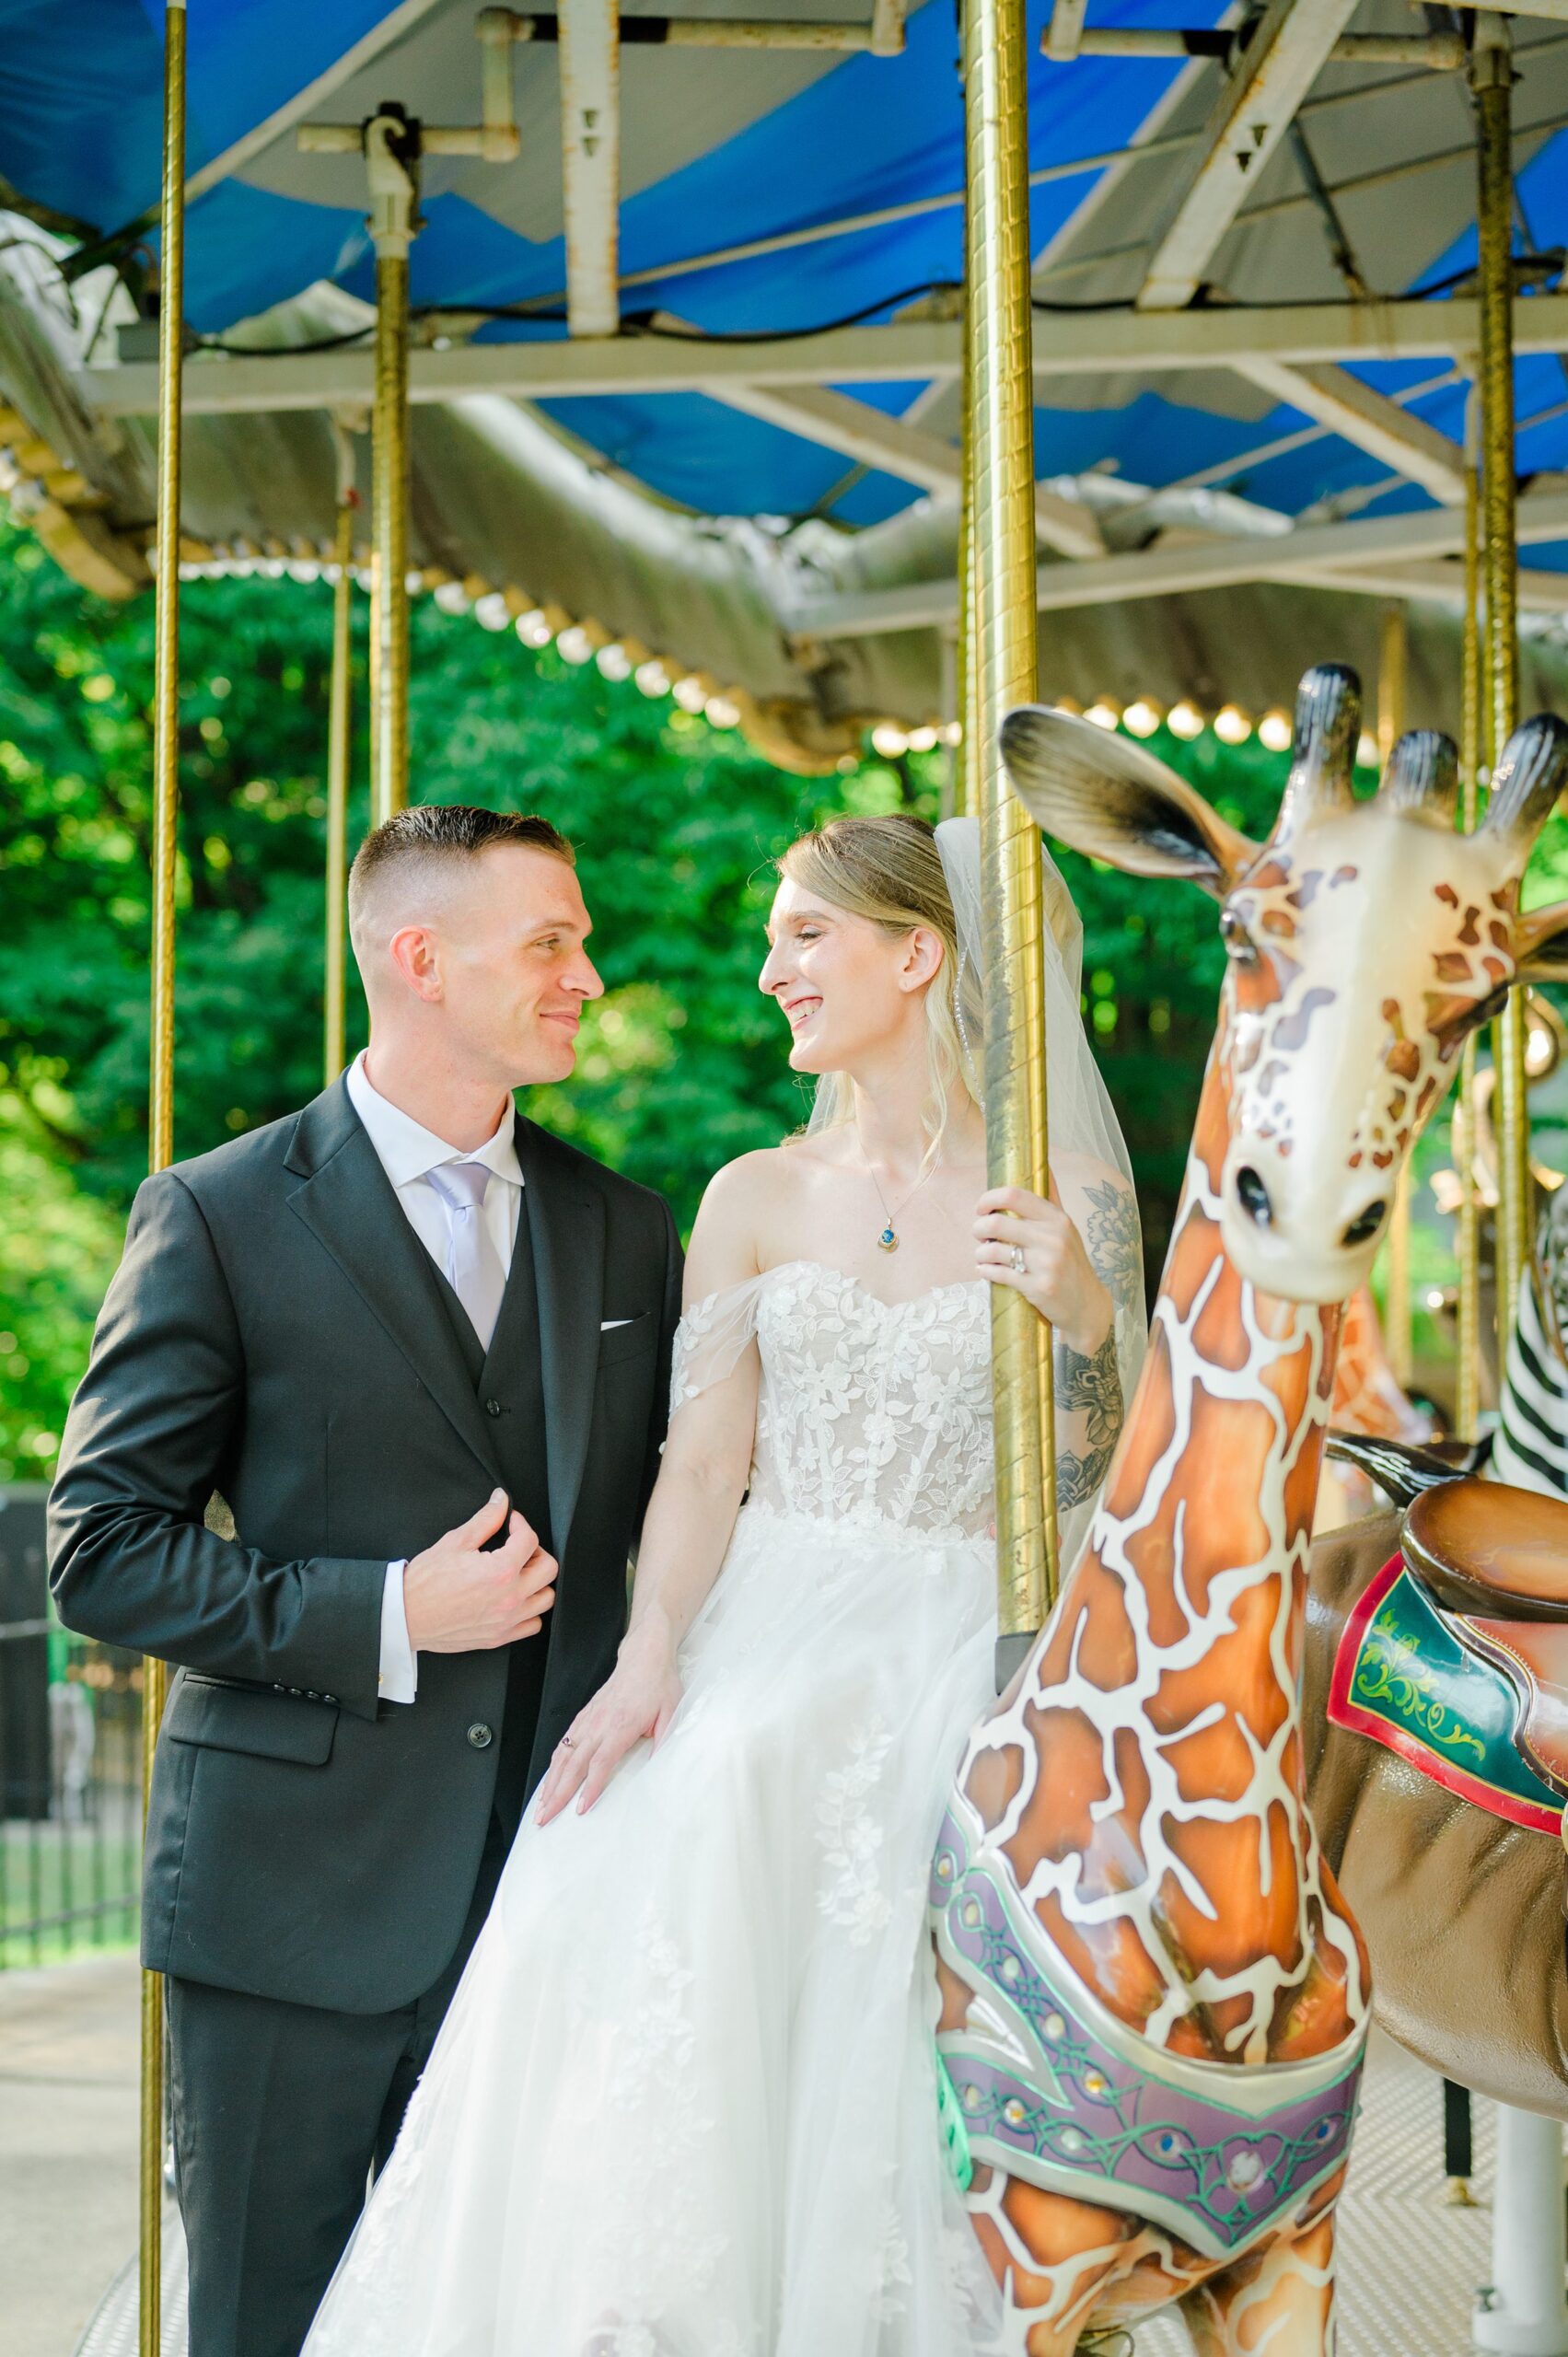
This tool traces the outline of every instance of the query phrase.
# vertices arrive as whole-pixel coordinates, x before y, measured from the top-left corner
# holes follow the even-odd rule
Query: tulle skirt
[[[525,1827],[387,2168],[318,2317],[305,2357],[962,2357],[991,2345],[994,2299],[941,2153],[932,2041],[936,2002],[924,1916],[928,1868],[947,1789],[970,1727],[993,1697],[993,1570],[990,1545],[869,1525],[784,1516],[744,1508],[725,1569],[682,1653],[686,1694],[662,1746],[638,1747],[590,1813]]]

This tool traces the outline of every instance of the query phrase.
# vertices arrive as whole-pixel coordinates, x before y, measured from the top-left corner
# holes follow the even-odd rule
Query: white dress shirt
[[[509,1273],[517,1228],[523,1178],[516,1149],[515,1113],[509,1101],[494,1136],[470,1155],[436,1135],[379,1094],[368,1079],[363,1052],[349,1068],[346,1084],[350,1098],[412,1226],[438,1269],[445,1270],[447,1260],[450,1214],[446,1201],[428,1179],[431,1169],[471,1159],[487,1165],[494,1176],[486,1191],[482,1216],[504,1270]],[[403,1595],[404,1559],[388,1565],[382,1602],[379,1691],[384,1701],[412,1703],[417,1689],[417,1660],[409,1641]]]

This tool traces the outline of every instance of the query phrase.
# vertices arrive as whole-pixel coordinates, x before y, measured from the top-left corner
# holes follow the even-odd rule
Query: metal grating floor
[[[1475,2105],[1476,2207],[1459,2210],[1446,2204],[1441,2165],[1441,2094],[1437,2080],[1386,2038],[1375,2035],[1348,2189],[1340,2208],[1342,2259],[1340,2357],[1469,2357],[1469,2321],[1476,2288],[1489,2280],[1493,2138],[1492,2107],[1483,2101]],[[111,2284],[79,2346],[76,2357],[136,2357],[137,2270],[134,2258]],[[165,2215],[163,2357],[186,2357],[185,2249],[173,2205]],[[1191,2345],[1179,2318],[1165,2316],[1139,2329],[1136,2357],[1191,2357]]]

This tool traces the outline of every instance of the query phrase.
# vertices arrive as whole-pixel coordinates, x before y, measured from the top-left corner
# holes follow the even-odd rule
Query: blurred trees
[[[608,993],[584,1030],[577,1076],[531,1106],[545,1122],[670,1198],[684,1226],[714,1167],[797,1126],[808,1097],[786,1066],[783,1026],[755,989],[773,854],[802,829],[843,808],[935,810],[943,756],[866,761],[850,774],[803,782],[772,770],[733,734],[498,633],[423,599],[413,610],[412,770],[418,798],[542,809],[575,840]],[[129,1199],[145,1167],[152,601],[111,608],[69,583],[29,536],[0,523],[0,888],[5,962],[0,1041],[0,1479],[46,1471]],[[177,1151],[187,1156],[297,1107],[319,1087],[325,737],[331,592],[323,586],[256,578],[189,584],[184,588]],[[1211,904],[1193,889],[1132,881],[1061,854],[1085,918],[1086,1014],[1139,1173],[1151,1270],[1162,1257],[1212,1024],[1221,961]],[[1266,832],[1283,778],[1283,757],[1161,737],[1152,745],[1242,826]],[[362,1008],[351,991],[351,1049],[362,1037]]]

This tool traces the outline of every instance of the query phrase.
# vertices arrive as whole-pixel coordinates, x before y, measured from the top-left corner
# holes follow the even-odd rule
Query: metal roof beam
[[[1082,29],[1074,56],[1143,59],[1230,59],[1236,47],[1236,28],[1223,25],[1212,29],[1108,28]],[[1437,71],[1463,70],[1468,56],[1464,41],[1458,33],[1402,35],[1342,34],[1329,53],[1333,63],[1367,64],[1409,64]],[[1042,53],[1053,58],[1050,27],[1041,42]]]
[[[958,493],[961,485],[961,456],[957,447],[922,429],[830,389],[738,384],[714,389],[714,397],[729,407],[927,491]],[[1037,530],[1040,539],[1064,555],[1082,559],[1103,555],[1106,545],[1092,510],[1041,482],[1036,485]]]
[[[900,55],[904,48],[905,22],[909,0],[874,0],[870,34],[871,54],[885,57]]]
[[[1084,33],[1087,0],[1055,0],[1042,42],[1043,52],[1056,62],[1067,62],[1077,56]]]
[[[1451,559],[1356,567],[1353,570],[1325,567],[1310,575],[1318,586],[1376,596],[1433,603],[1448,603],[1462,610],[1464,593],[1463,564]],[[1516,575],[1519,610],[1542,613],[1568,612],[1568,575],[1521,567]]]
[[[1043,565],[1037,574],[1037,605],[1040,610],[1073,610],[1264,581],[1319,583],[1331,573],[1337,586],[1354,588],[1362,570],[1386,579],[1388,566],[1454,555],[1462,548],[1464,517],[1445,508],[1396,517],[1301,528],[1285,535],[1149,549],[1081,563]],[[950,626],[958,611],[957,583],[948,579],[805,599],[784,621],[796,635],[829,638]],[[1556,482],[1520,498],[1517,533],[1522,545],[1568,538],[1568,493]]]
[[[415,349],[411,356],[411,400],[416,403],[451,401],[470,393],[540,400],[688,390],[714,392],[734,386],[914,382],[958,377],[961,358],[957,323],[925,319],[850,329],[770,343],[626,335],[578,344],[561,340],[471,344],[446,350]],[[1133,370],[1155,375],[1200,367],[1238,368],[1267,358],[1301,366],[1335,360],[1463,359],[1477,349],[1480,319],[1472,298],[1437,301],[1202,308],[1180,313],[1098,313],[1055,317],[1034,350],[1037,382]],[[186,365],[184,407],[188,415],[306,410],[366,402],[373,388],[368,345],[322,353],[194,355]],[[140,362],[82,370],[78,382],[87,403],[107,415],[152,415],[157,407],[157,365]],[[1568,349],[1568,295],[1548,293],[1516,304],[1516,348],[1520,355]]]
[[[1240,62],[1225,82],[1209,119],[1195,166],[1147,270],[1138,299],[1141,308],[1174,309],[1191,301],[1208,263],[1230,227],[1248,192],[1259,179],[1353,13],[1358,0],[1270,0]]]
[[[1421,486],[1446,506],[1464,505],[1466,468],[1463,447],[1337,365],[1295,365],[1250,355],[1238,364],[1237,374]]]
[[[402,0],[309,83],[186,180],[185,196],[188,203],[235,173],[300,122],[343,85],[409,32],[437,6],[437,0]]]
[[[569,331],[574,339],[615,337],[620,327],[619,271],[620,64],[619,0],[564,0],[559,21],[560,70]]]

